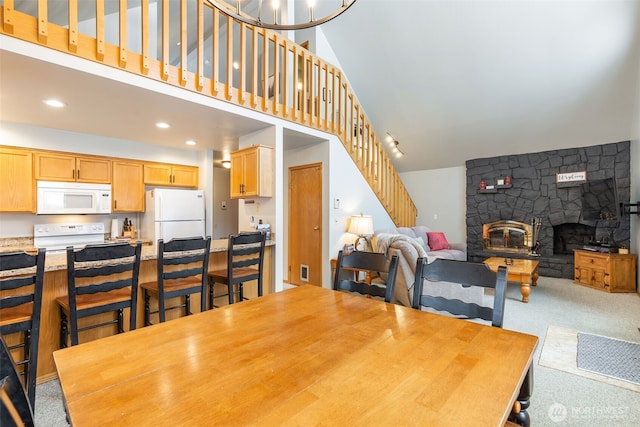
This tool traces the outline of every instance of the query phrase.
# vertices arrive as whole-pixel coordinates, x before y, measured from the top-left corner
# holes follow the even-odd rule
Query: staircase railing
[[[202,0],[145,0],[110,2],[105,1],[55,0],[20,1],[6,0],[0,10],[0,33],[133,73],[333,134],[337,136],[397,226],[415,226],[417,210],[383,146],[341,70],[313,55],[306,49],[275,32],[250,26],[233,20]]]

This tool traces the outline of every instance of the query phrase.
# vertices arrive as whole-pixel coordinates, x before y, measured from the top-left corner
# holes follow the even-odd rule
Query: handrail
[[[52,22],[48,20],[48,0],[37,0],[37,11],[19,11],[14,9],[14,0],[5,0],[0,9],[0,33],[136,74],[336,135],[394,222],[398,226],[414,226],[416,221],[417,210],[383,146],[342,72],[276,32],[247,25],[222,14],[203,0],[195,2],[186,0],[159,0],[156,8],[150,9],[148,0],[138,0],[135,7],[127,8],[127,0],[121,0],[117,11],[106,10],[104,0],[89,2],[67,0],[67,22]],[[56,0],[54,7],[59,8],[62,1]]]

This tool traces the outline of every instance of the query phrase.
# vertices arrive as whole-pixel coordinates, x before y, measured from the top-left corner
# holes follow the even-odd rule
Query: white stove
[[[34,224],[34,246],[38,248],[45,248],[48,252],[57,251],[64,251],[68,245],[76,248],[83,247],[89,244],[95,244],[104,243],[105,237],[105,225],[102,223],[85,223],[81,224]]]

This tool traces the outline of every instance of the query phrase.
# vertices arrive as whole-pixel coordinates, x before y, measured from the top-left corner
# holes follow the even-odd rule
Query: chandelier
[[[264,22],[262,19],[262,8],[263,0],[258,0],[258,6],[255,18],[240,8],[241,0],[235,0],[235,7],[232,6],[233,1],[219,0],[207,0],[211,5],[223,13],[237,20],[253,26],[276,30],[284,31],[306,29],[323,24],[335,18],[344,12],[356,2],[356,0],[341,0],[337,10],[319,19],[314,18],[314,12],[316,0],[307,0],[309,21],[308,22],[288,24],[278,23],[280,9],[279,4],[280,0],[270,0],[272,8],[273,22]]]

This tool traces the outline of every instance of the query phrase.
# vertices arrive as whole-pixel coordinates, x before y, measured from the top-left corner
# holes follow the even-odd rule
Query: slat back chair
[[[227,268],[209,271],[208,275],[209,285],[209,304],[210,308],[214,308],[214,299],[220,297],[228,296],[228,300],[229,304],[233,304],[235,299],[235,295],[238,294],[238,301],[246,300],[244,293],[244,283],[255,280],[257,281],[257,286],[258,296],[263,296],[263,273],[264,255],[266,240],[266,234],[261,232],[250,232],[230,235],[228,239],[227,260]],[[214,295],[214,283],[227,284],[227,294]]]
[[[21,333],[22,337],[16,345],[10,345],[9,350],[14,352],[15,362],[22,375],[30,404],[35,408],[35,392],[37,371],[41,316],[45,260],[45,249],[39,248],[36,255],[24,252],[13,252],[0,254],[0,308],[0,335],[4,336]]]
[[[496,272],[490,270],[487,264],[443,259],[438,259],[429,264],[426,258],[419,258],[417,262],[412,306],[416,309],[428,307],[470,319],[481,319],[491,322],[492,326],[502,328],[503,322],[508,270],[506,266],[500,266]],[[449,299],[438,296],[423,295],[424,280],[431,281],[439,281],[462,284],[464,286],[475,286],[494,290],[493,307],[482,306],[475,303],[464,302],[457,299]],[[530,422],[528,413],[524,410],[528,408],[533,386],[533,364],[528,371],[518,397],[515,402],[509,419],[527,427]]]
[[[128,308],[130,312],[129,330],[135,330],[136,324],[138,282],[141,254],[141,241],[133,245],[126,242],[121,243],[88,245],[78,251],[71,246],[66,248],[68,294],[55,298],[60,308],[61,321],[60,330],[60,348],[67,347],[69,335],[72,347],[79,344],[79,332],[109,325],[117,325],[117,333],[124,333],[124,309]],[[79,327],[79,319],[82,319],[111,312],[116,313],[116,319],[94,323],[87,321],[85,326]]]
[[[486,264],[443,259],[438,259],[429,264],[426,258],[419,258],[417,261],[412,304],[413,308],[430,307],[436,310],[445,311],[458,316],[462,316],[469,319],[481,319],[492,322],[492,326],[501,328],[503,323],[506,287],[507,283],[507,268],[503,265],[494,273]],[[494,289],[494,296],[493,307],[488,307],[455,299],[449,299],[439,296],[423,295],[424,284],[425,280],[435,282],[441,281],[460,284],[466,287],[471,286]]]
[[[354,292],[367,296],[384,298],[385,302],[391,302],[394,296],[395,284],[398,265],[398,255],[393,255],[390,260],[382,253],[359,251],[355,251],[348,253],[341,250],[338,255],[333,286],[333,290],[338,290]],[[362,271],[369,271],[375,273],[387,273],[386,286],[379,286],[374,283],[368,283],[360,279],[359,274]]]
[[[33,410],[25,389],[20,380],[20,375],[10,353],[10,351],[2,337],[0,340],[0,425],[4,427],[17,426],[26,426],[30,427],[34,426],[34,421]]]
[[[158,314],[160,322],[166,322],[166,311],[184,308],[186,316],[191,314],[190,298],[191,294],[200,293],[201,303],[201,311],[206,311],[206,284],[211,242],[211,236],[205,238],[199,237],[173,239],[167,242],[162,239],[158,240],[157,265],[157,281],[141,283],[141,287],[143,291],[145,310],[144,325],[151,325],[151,315]],[[166,300],[184,296],[184,302],[170,307],[166,307]],[[158,302],[158,310],[152,312],[150,303],[152,295]]]

